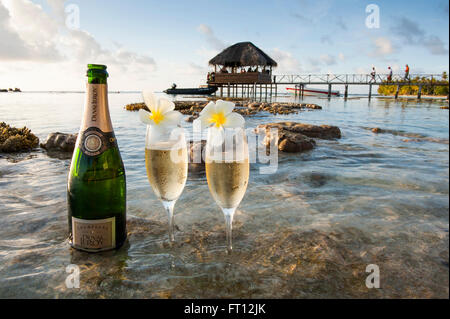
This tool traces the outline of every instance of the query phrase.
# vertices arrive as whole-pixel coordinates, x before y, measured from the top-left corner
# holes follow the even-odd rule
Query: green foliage
[[[410,80],[412,82],[416,82],[423,83],[422,90],[422,95],[441,96],[447,96],[449,93],[449,87],[448,74],[444,71],[442,75],[442,80],[432,80],[424,78],[417,77]],[[417,95],[419,88],[417,85],[402,85],[400,88],[399,95]],[[380,85],[378,89],[378,93],[385,96],[390,95],[395,95],[397,89],[397,85]],[[436,86],[432,84],[443,84],[447,84],[447,86]],[[410,81],[404,80],[398,82],[401,83],[407,83]]]

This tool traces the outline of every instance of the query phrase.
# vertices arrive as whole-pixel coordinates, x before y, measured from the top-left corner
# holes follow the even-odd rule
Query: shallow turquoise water
[[[112,120],[127,172],[129,241],[121,250],[93,255],[70,250],[67,241],[66,180],[70,161],[51,158],[41,150],[19,155],[0,155],[0,297],[114,297],[131,298],[224,297],[327,298],[448,297],[449,187],[449,112],[438,107],[447,105],[445,101],[373,99],[321,99],[309,97],[304,101],[320,104],[324,109],[277,116],[261,113],[247,120],[248,128],[263,123],[288,120],[314,124],[327,124],[339,126],[344,137],[336,141],[318,140],[315,150],[301,154],[280,154],[277,173],[269,175],[259,175],[258,164],[252,166],[250,185],[234,221],[234,252],[230,257],[224,252],[225,234],[222,214],[211,197],[203,174],[191,175],[175,210],[177,244],[172,247],[167,244],[166,215],[148,184],[144,164],[145,126],[138,121],[138,114],[123,110],[124,104],[141,101],[140,94],[109,95]],[[78,131],[84,100],[84,94],[38,93],[0,94],[0,120],[17,127],[26,125],[43,141],[49,133],[57,131],[71,133]],[[368,289],[365,284],[367,264],[376,264],[380,267],[381,289]],[[69,263],[80,266],[80,289],[66,289],[66,267]],[[374,134],[369,130],[374,127],[385,129],[388,133]],[[294,99],[281,96],[280,100]]]

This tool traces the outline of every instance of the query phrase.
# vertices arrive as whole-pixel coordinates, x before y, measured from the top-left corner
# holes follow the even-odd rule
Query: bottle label
[[[116,245],[115,232],[115,217],[98,220],[86,220],[72,217],[72,223],[73,245],[76,248],[89,251],[89,250],[94,251],[114,249]]]
[[[82,123],[81,130],[85,130],[91,127],[96,127],[105,132],[112,132],[113,130],[109,110],[107,92],[107,84],[87,84],[87,90],[84,114]]]
[[[83,132],[81,136],[80,147],[81,151],[86,155],[91,156],[96,156],[100,155],[108,149],[116,146],[116,140],[115,136],[113,132],[104,132],[96,127],[90,127]]]

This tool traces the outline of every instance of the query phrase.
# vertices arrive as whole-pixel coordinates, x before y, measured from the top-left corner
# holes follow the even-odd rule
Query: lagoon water
[[[278,116],[262,113],[247,119],[247,127],[254,127],[258,124],[286,120],[315,124],[328,124],[340,127],[343,137],[335,141],[318,140],[315,150],[300,154],[280,154],[278,170],[270,175],[259,175],[258,165],[252,165],[249,187],[234,220],[234,251],[230,256],[225,253],[225,231],[222,213],[210,195],[204,174],[192,174],[175,208],[176,242],[172,247],[167,242],[166,215],[161,204],[153,193],[147,179],[144,162],[145,126],[139,122],[137,113],[123,110],[125,104],[142,101],[140,94],[127,93],[109,95],[112,120],[127,173],[128,242],[119,250],[95,255],[69,249],[67,239],[66,183],[70,160],[49,157],[42,149],[19,155],[0,155],[0,298],[348,298],[449,298],[449,112],[439,108],[447,103],[443,101],[430,101],[354,98],[347,100],[336,98],[330,100],[306,97],[305,101],[321,105],[323,109]],[[78,132],[85,94],[73,93],[0,94],[0,120],[17,127],[27,126],[43,141],[50,132]],[[66,267],[71,264],[80,266],[80,289],[66,287]],[[366,287],[366,266],[376,264],[380,272],[380,289]],[[386,133],[376,134],[371,131],[374,126],[386,129]],[[294,97],[280,97],[287,101]]]

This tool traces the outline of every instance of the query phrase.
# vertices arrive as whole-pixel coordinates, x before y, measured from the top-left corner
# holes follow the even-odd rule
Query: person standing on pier
[[[390,66],[388,66],[389,73],[387,78],[388,82],[392,82],[393,71],[392,70]]]
[[[405,75],[404,79],[407,80],[409,80],[409,75],[410,69],[407,63],[406,65],[405,71]]]
[[[374,66],[372,69],[372,70],[371,74],[370,72],[371,78],[370,82],[376,82],[376,77],[375,79],[376,75],[376,71]]]

